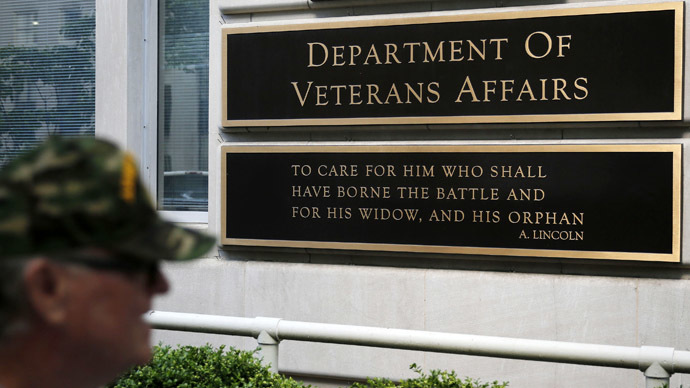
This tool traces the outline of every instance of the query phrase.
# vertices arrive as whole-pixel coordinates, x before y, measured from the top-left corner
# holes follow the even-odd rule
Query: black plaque
[[[423,252],[663,261],[680,261],[680,177],[681,145],[427,146],[224,146],[222,154],[222,239],[223,244]]]
[[[663,120],[681,120],[682,83],[683,2],[628,5],[510,12],[452,13],[427,16],[322,20],[292,24],[255,24],[224,28],[222,43],[223,125],[228,126],[456,123]]]

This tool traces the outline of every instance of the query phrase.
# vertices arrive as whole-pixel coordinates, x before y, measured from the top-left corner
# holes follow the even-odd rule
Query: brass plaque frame
[[[420,124],[460,124],[581,122],[642,121],[673,121],[682,119],[683,83],[684,19],[684,1],[675,2],[559,8],[551,9],[508,11],[494,11],[479,13],[468,13],[464,12],[427,16],[388,16],[387,18],[373,17],[339,18],[292,22],[270,23],[248,23],[235,26],[230,25],[222,27],[221,48],[221,58],[222,112],[221,123],[223,127],[286,126],[377,125]],[[227,43],[228,35],[235,34],[266,32],[277,32],[382,26],[398,26],[433,23],[456,22],[492,21],[535,18],[539,17],[593,15],[660,10],[675,10],[675,35],[673,83],[673,111],[626,113],[579,113],[479,115],[432,116],[376,117],[314,118],[292,118],[233,120],[228,120],[228,81],[227,66],[228,56]]]
[[[220,243],[226,245],[326,249],[449,254],[514,256],[553,258],[594,259],[668,262],[681,262],[681,195],[682,173],[682,144],[635,144],[613,145],[439,145],[273,145],[234,145],[226,144],[221,146],[221,214]],[[445,246],[325,241],[304,241],[239,238],[228,238],[226,229],[227,221],[227,155],[233,153],[343,153],[426,153],[563,153],[567,152],[618,153],[638,153],[653,152],[672,153],[672,244],[672,250],[669,254],[657,253],[605,251],[562,250],[505,248],[462,246]]]

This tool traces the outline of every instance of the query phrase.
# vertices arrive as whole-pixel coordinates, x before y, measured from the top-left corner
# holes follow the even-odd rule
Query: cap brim
[[[158,218],[154,223],[132,238],[120,243],[112,249],[149,261],[156,261],[160,260],[179,261],[194,259],[202,256],[211,250],[216,242],[215,238],[199,231],[183,228]]]

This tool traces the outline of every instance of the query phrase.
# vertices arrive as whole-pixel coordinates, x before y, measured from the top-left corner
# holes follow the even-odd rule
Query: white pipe
[[[261,332],[267,333],[277,340],[292,340],[414,350],[565,363],[646,370],[656,362],[669,373],[690,373],[690,352],[658,347],[631,347],[498,337],[397,329],[289,321],[273,318],[243,318],[156,311],[150,311],[145,318],[154,328],[163,329],[258,337]]]
[[[146,321],[154,328],[159,329],[208,333],[227,334],[242,336],[258,337],[256,320],[251,318],[230,317],[222,316],[170,312],[154,311],[149,311],[145,316]]]

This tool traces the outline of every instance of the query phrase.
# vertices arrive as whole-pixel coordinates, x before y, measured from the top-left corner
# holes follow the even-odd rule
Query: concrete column
[[[96,135],[113,141],[136,155],[140,164],[139,169],[152,194],[155,194],[156,170],[156,111],[155,98],[156,94],[157,22],[157,2],[153,0],[96,0]]]

